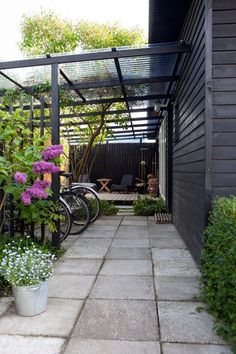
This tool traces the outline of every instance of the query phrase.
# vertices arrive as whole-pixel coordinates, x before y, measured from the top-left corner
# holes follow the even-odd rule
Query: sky
[[[0,59],[15,59],[20,56],[20,53],[17,44],[21,40],[20,27],[23,14],[30,16],[38,13],[42,10],[52,10],[58,14],[61,18],[70,19],[74,22],[76,22],[80,19],[99,22],[117,22],[126,27],[133,27],[137,25],[143,29],[146,34],[148,30],[148,0],[17,0],[1,0],[0,25]]]

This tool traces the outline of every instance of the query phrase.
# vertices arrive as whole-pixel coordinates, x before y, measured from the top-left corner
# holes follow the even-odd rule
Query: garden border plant
[[[153,216],[156,213],[161,212],[165,212],[167,211],[165,205],[165,203],[163,199],[159,197],[157,198],[142,198],[139,196],[138,196],[133,205],[133,207],[135,215],[149,216]]]
[[[233,350],[236,354],[236,264],[236,197],[217,197],[214,202],[212,211],[209,218],[209,224],[204,233],[204,244],[202,254],[202,296],[203,300],[207,305],[207,309],[215,318],[215,326],[217,333],[233,345]]]

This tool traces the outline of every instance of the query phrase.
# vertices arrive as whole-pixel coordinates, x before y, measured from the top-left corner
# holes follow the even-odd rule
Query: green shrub
[[[106,200],[102,200],[100,201],[101,203],[101,215],[108,216],[112,215],[116,215],[119,209],[119,208],[115,206],[112,202],[104,201]]]
[[[202,255],[202,272],[203,300],[207,303],[207,307],[210,313],[214,315],[216,319],[216,327],[218,334],[222,336],[227,340],[234,345],[234,352],[236,352],[236,197],[218,197],[215,201],[209,219],[209,224],[204,233],[205,240]]]
[[[166,208],[164,202],[162,198],[145,198],[141,199],[141,197],[138,197],[136,201],[134,203],[133,207],[135,215],[151,216],[158,212],[166,212]]]

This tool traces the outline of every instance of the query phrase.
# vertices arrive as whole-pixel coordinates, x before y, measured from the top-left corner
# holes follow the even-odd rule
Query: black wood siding
[[[212,58],[213,65],[212,70],[213,84],[212,82],[213,95],[212,93],[213,105],[212,109],[213,125],[212,150],[212,188],[213,196],[218,195],[236,195],[236,0],[213,0],[213,22],[212,33],[213,37],[212,42],[213,49]]]
[[[152,173],[152,161],[153,163],[156,155],[156,163],[158,167],[158,145],[150,143],[141,143],[143,144],[135,143],[113,143],[111,144],[103,144],[99,146],[95,161],[93,165],[92,170],[90,176],[91,181],[96,182],[100,178],[112,178],[112,183],[119,184],[123,174],[131,174],[138,178],[140,178],[141,149],[145,149],[142,156],[147,163],[146,174]],[[97,146],[92,151],[89,161],[88,165],[89,167],[91,162],[93,159],[95,153],[96,155]]]
[[[194,0],[184,23],[181,38],[191,45],[192,49],[190,55],[182,62],[180,72],[180,81],[176,87],[175,95],[175,99],[179,106],[179,136],[178,141],[174,143],[173,150],[173,209],[174,221],[177,228],[196,260],[199,261],[200,257],[201,243],[201,235],[204,227],[205,217],[204,207],[205,205],[205,104],[206,106],[205,97],[205,8],[203,0]]]

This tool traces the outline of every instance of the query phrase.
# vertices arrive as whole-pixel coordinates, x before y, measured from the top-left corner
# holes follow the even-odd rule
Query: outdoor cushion
[[[121,191],[128,192],[128,189],[133,186],[133,182],[134,176],[132,175],[123,175],[121,181],[119,185],[117,184],[112,184],[110,188],[111,191]]]

